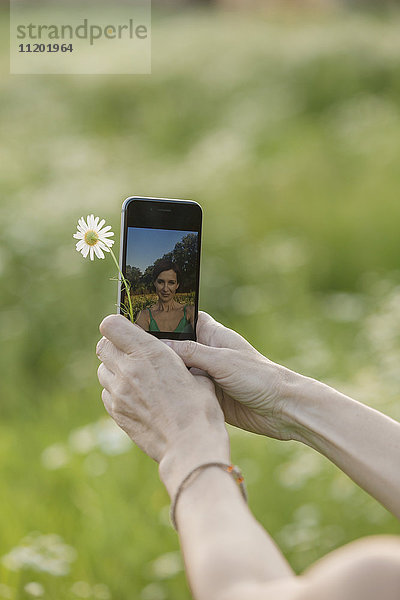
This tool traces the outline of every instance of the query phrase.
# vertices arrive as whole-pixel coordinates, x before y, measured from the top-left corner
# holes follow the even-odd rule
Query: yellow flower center
[[[95,231],[91,230],[88,230],[85,234],[85,242],[90,246],[95,246],[99,239],[98,235]]]

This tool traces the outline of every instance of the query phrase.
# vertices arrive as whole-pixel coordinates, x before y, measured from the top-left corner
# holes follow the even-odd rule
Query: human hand
[[[168,345],[180,356],[186,365],[206,372],[213,380],[216,385],[217,396],[228,423],[252,432],[280,439],[292,439],[290,422],[285,416],[285,407],[290,398],[290,388],[294,382],[300,380],[302,376],[274,363],[262,355],[240,335],[217,322],[208,313],[200,312],[196,328],[198,343],[191,341],[167,341]]]
[[[100,326],[103,337],[97,345],[96,352],[102,363],[98,370],[98,377],[103,388],[102,399],[108,413],[139,447],[160,464],[160,475],[172,496],[174,489],[192,468],[208,461],[229,462],[229,443],[222,412],[215,395],[213,384],[205,377],[195,376],[189,372],[181,359],[167,346],[120,315],[110,315],[104,319]]]

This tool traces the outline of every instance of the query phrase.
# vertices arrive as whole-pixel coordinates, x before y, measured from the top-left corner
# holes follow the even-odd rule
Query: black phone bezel
[[[197,277],[196,284],[194,333],[158,332],[148,332],[160,339],[196,340],[196,331],[198,315],[200,271],[202,220],[202,210],[200,205],[194,201],[173,199],[133,196],[127,198],[122,205],[120,256],[120,267],[125,276],[126,269],[127,233],[129,227],[142,227],[152,229],[165,229],[191,231],[198,233]],[[122,294],[122,287],[120,282],[118,293],[118,310],[121,314],[120,306]]]

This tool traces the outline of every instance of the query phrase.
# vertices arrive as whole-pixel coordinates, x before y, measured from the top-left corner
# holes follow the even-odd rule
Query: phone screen
[[[122,268],[125,277],[129,283],[134,322],[150,333],[160,338],[183,339],[195,339],[198,305],[199,275],[201,230],[201,210],[198,204],[191,202],[150,199],[132,199],[126,210],[125,220]],[[122,290],[121,298],[123,306],[127,306],[127,293]]]

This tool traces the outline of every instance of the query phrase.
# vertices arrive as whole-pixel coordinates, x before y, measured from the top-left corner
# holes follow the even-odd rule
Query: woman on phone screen
[[[151,307],[141,310],[136,320],[136,324],[146,331],[151,332],[170,332],[193,333],[194,309],[194,305],[183,305],[175,300],[175,296],[181,281],[181,274],[178,266],[173,261],[162,261],[156,267],[154,271],[153,282],[158,299]]]

